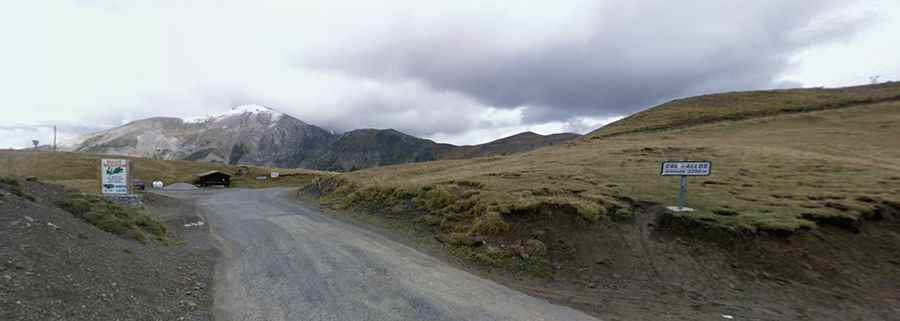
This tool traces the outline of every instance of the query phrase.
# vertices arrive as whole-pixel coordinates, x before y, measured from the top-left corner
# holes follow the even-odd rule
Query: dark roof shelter
[[[219,186],[230,187],[230,183],[231,175],[226,174],[218,171],[212,171],[196,174],[197,178],[195,181],[196,185],[205,187],[210,186]]]

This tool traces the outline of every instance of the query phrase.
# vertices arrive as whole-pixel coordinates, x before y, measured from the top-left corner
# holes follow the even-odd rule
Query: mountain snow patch
[[[249,104],[247,105],[243,105],[237,106],[226,112],[219,114],[188,118],[184,120],[187,123],[199,123],[215,121],[226,118],[236,116],[241,116],[247,114],[255,115],[266,114],[270,115],[272,123],[276,123],[284,114],[273,109],[261,105],[253,104]]]

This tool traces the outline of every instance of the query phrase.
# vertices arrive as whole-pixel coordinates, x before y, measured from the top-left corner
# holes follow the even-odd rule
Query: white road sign
[[[129,168],[127,159],[101,159],[101,192],[104,194],[126,194],[129,192],[128,183],[129,182],[128,177]]]
[[[663,161],[661,169],[661,176],[709,176],[711,173],[711,162],[707,161]]]

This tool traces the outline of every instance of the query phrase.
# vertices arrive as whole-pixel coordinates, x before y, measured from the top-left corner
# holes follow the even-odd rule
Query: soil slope
[[[197,220],[193,209],[186,207],[165,212],[170,213],[166,218],[156,217],[167,223],[173,238],[181,240],[178,244],[166,245],[149,240],[145,243],[107,233],[54,206],[66,193],[61,186],[29,182],[24,184],[24,195],[34,196],[34,201],[15,195],[8,185],[0,184],[0,284],[0,320],[211,320],[209,288],[213,253],[204,230],[197,228],[182,230],[183,222]]]

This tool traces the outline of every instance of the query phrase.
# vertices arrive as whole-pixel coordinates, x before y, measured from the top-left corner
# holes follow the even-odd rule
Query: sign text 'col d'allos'
[[[663,176],[709,176],[711,172],[711,162],[707,161],[665,161],[662,163],[661,174]]]
[[[661,176],[680,176],[680,186],[675,206],[667,208],[677,212],[688,211],[693,211],[693,209],[685,207],[686,189],[687,180],[686,182],[686,176],[709,176],[711,173],[711,161],[664,161],[661,166]]]

